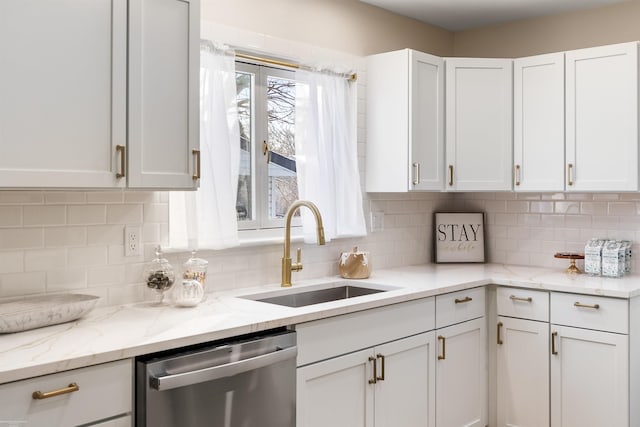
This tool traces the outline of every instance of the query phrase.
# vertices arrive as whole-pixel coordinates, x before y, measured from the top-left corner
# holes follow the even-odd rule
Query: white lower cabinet
[[[549,323],[545,322],[498,316],[497,349],[497,414],[498,426],[527,427],[547,427],[549,423]]]
[[[552,325],[551,388],[551,427],[597,427],[601,426],[614,427],[629,427],[629,369],[628,336],[620,334],[569,327]]]
[[[427,298],[300,324],[295,327],[298,335],[297,404],[297,427],[435,427],[435,309],[434,298]]]
[[[298,369],[297,380],[297,426],[316,427],[336,426],[353,427],[434,426],[433,404],[434,400],[434,332],[429,332],[316,363]]]
[[[486,355],[486,322],[484,317],[450,326],[436,331],[438,342],[438,353],[436,365],[436,426],[451,427],[484,427],[487,423],[487,403],[488,399]]]
[[[638,326],[638,298],[624,299],[555,292],[534,291],[502,287],[497,290],[497,329],[496,362],[497,368],[496,399],[498,427],[636,427],[640,419],[639,410],[633,404],[640,390],[640,368],[632,363],[640,349],[634,328]]]
[[[122,360],[5,384],[0,387],[0,425],[27,425],[31,427],[68,427],[80,425],[108,427],[131,427],[131,419],[133,396],[133,373],[131,360]]]

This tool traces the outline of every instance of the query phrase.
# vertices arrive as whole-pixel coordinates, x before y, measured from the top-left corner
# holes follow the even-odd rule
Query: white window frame
[[[269,219],[268,201],[268,165],[262,151],[262,142],[267,140],[268,133],[267,126],[267,98],[266,85],[268,76],[278,77],[288,79],[295,80],[295,71],[276,68],[257,63],[247,63],[243,61],[236,61],[236,72],[252,74],[252,95],[251,112],[252,116],[251,125],[251,182],[252,188],[251,201],[254,219],[238,221],[238,228],[241,240],[259,240],[263,238],[270,240],[280,235],[285,225],[285,219]],[[301,221],[299,217],[293,217],[292,226],[301,229]],[[298,234],[298,230],[294,230],[294,234]]]

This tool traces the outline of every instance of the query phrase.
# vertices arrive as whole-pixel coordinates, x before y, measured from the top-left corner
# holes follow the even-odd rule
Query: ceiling
[[[618,3],[630,0],[359,0],[366,3],[437,26],[453,31],[458,31],[527,18],[542,16]]]

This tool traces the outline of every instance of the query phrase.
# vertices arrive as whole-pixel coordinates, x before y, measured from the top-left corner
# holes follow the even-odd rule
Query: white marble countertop
[[[170,306],[152,306],[149,302],[96,309],[78,321],[12,334],[0,335],[0,384],[22,379],[136,356],[273,328],[295,324],[488,284],[492,284],[622,298],[629,298],[640,295],[640,275],[630,275],[621,279],[611,279],[582,275],[570,275],[558,270],[490,264],[466,265],[450,265],[413,266],[375,271],[369,279],[349,283],[362,282],[398,287],[397,289],[356,298],[297,308],[292,308],[238,298],[246,294],[285,291],[275,284],[254,288],[208,294],[204,302],[194,308],[182,308]],[[294,277],[294,289],[326,282],[345,280],[338,277],[296,282]]]

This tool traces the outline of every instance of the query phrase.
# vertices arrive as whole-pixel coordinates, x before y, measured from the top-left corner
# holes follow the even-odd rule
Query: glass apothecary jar
[[[203,291],[206,291],[206,278],[208,265],[208,261],[205,260],[196,256],[196,251],[194,250],[191,257],[183,265],[183,279],[188,280],[195,280],[199,282],[202,287]]]
[[[155,255],[157,256],[145,267],[143,275],[147,287],[156,291],[158,296],[156,303],[161,304],[163,303],[164,295],[173,285],[175,280],[175,273],[170,263],[162,255],[161,247],[157,245]]]

